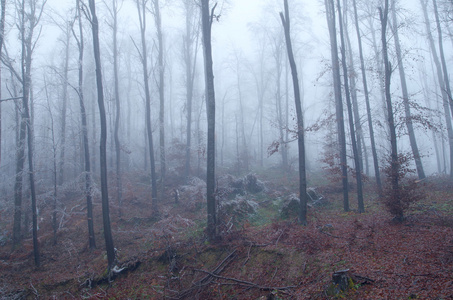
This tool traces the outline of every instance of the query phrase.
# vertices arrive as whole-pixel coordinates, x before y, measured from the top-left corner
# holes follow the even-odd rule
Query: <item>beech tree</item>
[[[82,128],[82,135],[84,158],[85,186],[85,194],[87,206],[87,216],[88,234],[89,248],[92,249],[96,248],[94,228],[92,194],[92,182],[90,149],[89,145],[87,116],[84,97],[83,86],[84,74],[83,70],[84,54],[84,34],[82,22],[82,5],[80,0],[76,0],[76,17],[78,24],[78,37],[74,31],[73,32],[79,50],[78,63],[78,81],[77,92],[79,100],[80,112]]]
[[[112,270],[115,260],[115,253],[110,221],[108,190],[107,165],[107,155],[106,151],[107,135],[107,126],[105,109],[101,61],[100,53],[99,34],[99,25],[96,13],[96,8],[94,0],[89,0],[89,4],[91,15],[91,24],[93,40],[93,51],[95,60],[96,68],[97,97],[99,109],[101,127],[100,150],[100,161],[101,183],[102,210],[104,235],[106,247],[108,263],[108,267],[109,275]]]
[[[207,122],[208,133],[207,134],[207,232],[208,240],[212,242],[216,241],[217,237],[216,199],[215,192],[215,99],[214,78],[211,39],[211,34],[212,26],[216,4],[210,9],[210,0],[201,0],[201,12],[204,60],[205,78],[205,92],[206,100]]]
[[[299,218],[299,222],[303,225],[307,225],[307,186],[306,177],[305,152],[304,129],[304,125],[300,95],[300,91],[298,75],[296,63],[294,57],[291,40],[290,31],[290,24],[288,0],[284,0],[284,14],[280,11],[280,17],[283,25],[287,49],[288,57],[290,65],[293,82],[294,94],[296,110],[297,122],[298,153],[299,163],[299,193],[300,197]]]
[[[335,5],[333,0],[325,0],[326,14],[330,37],[331,54],[332,62],[332,69],[334,89],[335,99],[336,119],[339,143],[340,149],[339,148],[340,158],[340,165],[342,177],[343,193],[343,205],[345,211],[349,211],[349,202],[347,165],[346,150],[346,142],[343,109],[343,103],[341,89],[341,83],[340,66],[338,54],[337,32],[336,31]]]
[[[142,64],[143,70],[143,75],[145,94],[145,114],[146,130],[146,134],[148,145],[148,152],[150,161],[151,171],[152,202],[153,215],[158,215],[157,200],[157,185],[155,165],[154,150],[153,138],[151,122],[151,98],[149,84],[148,57],[147,42],[145,37],[146,31],[146,6],[147,0],[136,0],[136,2],[139,18],[142,48],[141,52],[137,49],[139,53]]]

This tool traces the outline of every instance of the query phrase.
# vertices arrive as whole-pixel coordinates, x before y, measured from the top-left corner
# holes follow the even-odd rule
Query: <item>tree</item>
[[[76,0],[76,10],[77,14],[76,16],[78,23],[79,34],[78,38],[74,32],[74,34],[77,44],[79,52],[78,63],[78,83],[77,92],[79,100],[80,111],[82,127],[82,135],[84,155],[85,186],[85,194],[87,206],[87,216],[88,234],[89,248],[92,249],[96,248],[94,229],[92,195],[91,165],[89,148],[88,131],[87,116],[84,102],[83,83],[84,78],[83,73],[84,49],[84,36],[82,23],[81,4],[80,0]]]
[[[280,12],[280,17],[283,25],[287,49],[288,57],[290,64],[293,83],[295,101],[297,120],[298,153],[299,157],[299,191],[300,197],[299,218],[299,222],[303,225],[307,225],[307,190],[305,158],[304,128],[301,100],[300,99],[300,91],[299,82],[296,63],[294,57],[291,40],[290,31],[290,20],[289,15],[288,0],[284,0],[284,5],[285,13]]]
[[[438,84],[440,88],[442,99],[447,130],[450,150],[450,174],[453,174],[453,128],[450,110],[450,100],[447,91],[446,85],[449,83],[444,81],[444,76],[442,67],[437,50],[435,44],[433,35],[431,29],[431,24],[430,19],[428,13],[428,8],[427,4],[428,0],[420,0],[424,16],[425,22],[425,28],[430,48],[431,55],[434,61]]]
[[[354,125],[354,118],[352,108],[349,85],[349,75],[347,66],[346,61],[346,46],[344,40],[344,35],[342,15],[341,11],[340,0],[337,0],[338,11],[340,32],[341,49],[341,53],[343,70],[344,81],[344,85],[346,96],[346,102],[347,106],[350,131],[351,138],[355,165],[357,187],[358,205],[358,210],[360,213],[364,212],[363,194],[362,187],[362,177],[361,162],[360,155],[357,148],[356,134]]]
[[[93,49],[96,67],[97,98],[98,102],[100,117],[101,128],[100,147],[100,159],[101,181],[102,209],[104,235],[106,247],[108,263],[108,267],[109,275],[115,262],[115,252],[111,229],[109,209],[107,167],[107,155],[106,151],[107,135],[107,129],[106,116],[104,102],[104,97],[102,73],[99,38],[99,25],[96,13],[96,8],[94,0],[89,0],[89,5],[91,13],[91,19],[93,42]]]
[[[164,186],[164,181],[166,173],[166,165],[165,142],[165,102],[164,91],[165,93],[164,84],[165,67],[164,64],[164,49],[161,17],[159,0],[152,0],[153,9],[154,13],[156,30],[157,30],[158,47],[158,63],[159,81],[158,85],[159,93],[159,103],[160,107],[159,114],[159,130],[160,152],[161,172],[162,186]]]
[[[391,8],[392,16],[392,29],[395,45],[396,54],[398,62],[398,67],[401,83],[402,92],[403,96],[403,102],[405,114],[405,121],[408,131],[409,139],[414,158],[419,179],[425,179],[425,174],[418,147],[413,126],[412,117],[409,101],[409,97],[402,53],[401,46],[398,29],[398,22],[396,14],[396,9],[395,4],[396,0],[392,0]]]
[[[191,167],[191,152],[192,130],[192,107],[194,88],[194,84],[197,58],[198,54],[199,21],[199,16],[196,12],[194,5],[191,0],[184,0],[185,18],[185,35],[183,39],[184,45],[184,58],[185,70],[186,92],[186,107],[187,115],[186,136],[185,169],[184,174],[187,179],[190,175]]]
[[[342,176],[343,190],[343,203],[345,211],[349,211],[349,202],[347,165],[346,152],[346,143],[343,110],[343,103],[341,91],[341,83],[340,66],[338,54],[338,47],[336,34],[335,7],[333,0],[325,0],[327,21],[329,29],[332,61],[332,71],[333,77],[336,108],[336,118],[340,151],[340,164]]]
[[[397,145],[396,127],[394,117],[390,87],[391,83],[392,67],[389,61],[388,52],[387,31],[389,8],[389,0],[385,0],[385,5],[383,10],[381,6],[379,8],[379,12],[381,24],[381,37],[383,61],[385,65],[385,90],[388,120],[390,135],[391,152],[390,180],[392,196],[390,195],[396,206],[400,206],[399,203],[401,200],[399,194],[399,165]],[[403,221],[403,212],[402,210],[396,218],[397,221]]]
[[[4,40],[5,26],[6,6],[6,0],[1,0],[0,3],[1,8],[0,19],[0,55],[1,53],[3,48]],[[2,151],[1,153],[2,139],[2,112],[1,101],[0,104],[0,166],[1,164],[1,157]],[[2,82],[2,76],[1,67],[0,70],[0,82]],[[0,99],[2,99],[2,89],[0,85]]]
[[[157,184],[155,167],[154,150],[152,130],[151,121],[151,109],[150,111],[151,99],[149,85],[148,58],[147,44],[145,36],[146,30],[146,6],[147,0],[136,0],[136,2],[139,18],[141,36],[142,50],[143,51],[139,52],[143,68],[143,72],[145,93],[145,113],[146,131],[146,135],[148,143],[148,149],[151,168],[152,201],[152,206],[153,214],[156,215],[158,214],[157,202]]]
[[[214,78],[211,39],[211,34],[212,26],[216,4],[210,9],[210,0],[201,0],[201,12],[204,60],[205,78],[205,92],[206,98],[207,126],[208,130],[207,135],[207,233],[209,241],[214,242],[217,238],[216,198],[215,193],[215,99]]]
[[[375,177],[379,195],[382,196],[382,185],[380,175],[379,165],[376,147],[374,129],[371,112],[369,94],[368,83],[366,73],[363,50],[362,41],[362,37],[359,26],[359,22],[357,10],[356,0],[353,0],[354,16],[355,25],[356,29],[360,60],[362,79],[363,89],[365,97],[366,108],[367,114],[367,118],[370,135],[372,153],[374,165]]]

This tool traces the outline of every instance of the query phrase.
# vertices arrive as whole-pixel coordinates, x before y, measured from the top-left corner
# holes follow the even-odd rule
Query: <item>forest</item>
[[[6,0],[0,2],[0,299],[453,299],[453,99],[449,72],[453,72],[453,0]]]

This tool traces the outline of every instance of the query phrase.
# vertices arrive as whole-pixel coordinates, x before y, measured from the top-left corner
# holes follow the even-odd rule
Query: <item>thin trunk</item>
[[[284,30],[289,62],[290,62],[291,72],[293,81],[295,104],[296,108],[297,122],[298,150],[299,162],[299,193],[300,197],[299,220],[300,224],[307,225],[307,188],[305,164],[305,154],[304,131],[304,125],[302,111],[298,74],[293,52],[290,34],[290,22],[289,15],[288,0],[284,0],[285,14],[280,11],[280,15]]]
[[[453,100],[450,86],[448,70],[445,57],[443,45],[443,36],[439,16],[437,5],[437,0],[433,0],[434,11],[435,15],[436,22],[438,35],[439,50],[442,68],[443,74],[443,78],[445,91],[447,95],[449,104],[451,110],[451,114],[453,117]],[[453,141],[451,141],[450,148],[451,146],[450,152],[451,150],[450,157],[450,178],[453,179]]]
[[[6,5],[6,0],[1,0],[0,4],[1,6],[0,27],[0,55],[2,52],[4,41],[5,25]],[[2,153],[1,149],[2,145],[2,107],[0,102],[0,166],[1,164],[1,159]],[[0,84],[0,99],[2,99],[2,89]],[[1,67],[0,70],[0,82],[2,82],[2,76]]]
[[[396,54],[398,62],[398,67],[401,83],[402,92],[403,96],[403,101],[405,116],[405,122],[407,127],[410,143],[416,166],[417,172],[419,179],[423,179],[426,177],[422,163],[413,126],[411,111],[409,101],[409,95],[408,91],[405,71],[404,67],[402,54],[400,42],[399,38],[398,27],[395,4],[395,0],[392,0],[391,8],[392,16],[392,29],[395,45]]]
[[[151,98],[149,86],[148,57],[147,43],[145,38],[146,28],[146,0],[136,0],[139,17],[141,34],[142,50],[140,54],[142,62],[143,68],[144,83],[145,91],[145,115],[146,129],[148,145],[149,158],[151,170],[152,201],[152,205],[153,215],[156,216],[158,215],[157,199],[157,185],[155,165],[153,140],[151,120]]]
[[[88,125],[86,111],[84,102],[83,85],[83,71],[84,49],[84,41],[80,0],[77,0],[76,4],[77,6],[77,17],[79,28],[79,35],[78,39],[76,38],[79,50],[78,65],[78,93],[82,127],[82,134],[84,154],[85,189],[85,193],[87,206],[87,217],[88,233],[89,249],[96,249],[93,215],[92,192],[91,166],[88,133]]]
[[[215,96],[214,81],[213,64],[211,40],[211,36],[212,24],[214,16],[214,12],[216,5],[210,10],[209,0],[201,0],[202,33],[203,33],[204,66],[205,70],[205,88],[206,100],[207,122],[208,133],[207,134],[207,233],[209,241],[213,242],[217,240],[217,227],[215,185]]]
[[[157,28],[158,50],[158,60],[159,82],[158,86],[159,90],[159,102],[160,106],[159,115],[159,125],[160,155],[162,187],[164,183],[166,172],[166,165],[165,142],[165,119],[164,90],[164,76],[165,72],[164,59],[163,54],[164,56],[162,25],[161,17],[159,0],[153,0],[155,20],[156,30]]]
[[[114,78],[115,100],[116,108],[116,112],[114,130],[114,137],[116,157],[116,189],[117,201],[119,208],[119,216],[122,217],[122,182],[121,159],[121,148],[119,136],[120,121],[121,109],[121,105],[119,88],[118,55],[118,44],[117,40],[118,26],[118,9],[117,0],[112,0],[113,22],[113,58]]]
[[[94,0],[89,0],[89,5],[92,19],[91,22],[92,26],[93,44],[94,58],[95,56],[96,72],[97,95],[100,117],[101,128],[100,149],[100,159],[101,181],[102,210],[104,235],[107,254],[109,276],[115,262],[115,251],[111,229],[109,209],[108,187],[107,168],[107,156],[106,152],[107,134],[107,126],[104,102],[104,95],[102,77],[101,61],[100,56],[99,33],[99,25],[96,13],[95,3]]]
[[[360,154],[358,150],[356,138],[354,119],[350,94],[349,83],[349,75],[347,67],[346,52],[346,47],[344,39],[344,33],[342,15],[341,11],[340,0],[337,0],[339,21],[340,30],[341,50],[342,64],[343,68],[344,82],[346,97],[347,108],[348,112],[350,132],[352,144],[355,167],[357,187],[358,207],[359,214],[365,211],[364,207],[363,194],[362,178],[361,159]]]
[[[385,86],[386,102],[388,114],[388,121],[390,134],[391,152],[391,172],[390,176],[391,186],[393,194],[390,196],[394,198],[395,205],[399,207],[400,198],[399,193],[399,166],[397,146],[396,126],[395,126],[393,110],[390,90],[392,69],[388,56],[387,35],[388,16],[389,8],[389,0],[385,0],[385,4],[384,11],[381,6],[379,8],[381,27],[381,36],[383,60],[385,65]],[[403,212],[401,209],[400,215],[396,216],[399,221],[403,221]]]
[[[357,35],[359,50],[360,60],[361,66],[362,80],[364,91],[365,99],[367,114],[368,125],[370,134],[371,146],[373,158],[374,167],[376,182],[378,188],[378,192],[381,197],[382,195],[382,185],[380,175],[379,164],[376,147],[374,129],[372,118],[370,103],[369,95],[368,84],[364,59],[362,43],[362,38],[359,27],[358,15],[357,11],[356,0],[353,0],[354,16],[355,24]]]
[[[340,147],[340,165],[342,177],[343,191],[343,205],[345,211],[349,211],[349,202],[347,165],[346,150],[346,143],[343,110],[343,103],[341,91],[341,83],[340,66],[338,54],[338,50],[335,21],[335,6],[333,0],[325,0],[327,21],[329,29],[331,50],[332,61],[333,77],[336,108],[336,118],[338,134],[338,138]]]
[[[59,166],[58,185],[62,185],[64,183],[65,175],[65,167],[66,133],[66,117],[67,113],[68,93],[68,80],[70,52],[69,50],[70,48],[70,28],[67,28],[65,34],[66,32],[65,49],[65,57],[63,73],[62,107],[61,114],[61,124],[60,141],[61,145],[59,161]]]

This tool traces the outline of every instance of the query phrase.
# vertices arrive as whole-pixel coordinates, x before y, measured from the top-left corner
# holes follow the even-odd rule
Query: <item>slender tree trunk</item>
[[[113,57],[114,79],[115,99],[116,109],[115,122],[114,133],[114,137],[116,157],[116,192],[117,200],[119,208],[119,216],[122,217],[122,182],[121,159],[121,146],[119,136],[120,123],[121,109],[121,105],[119,88],[118,55],[118,44],[117,40],[118,26],[118,7],[117,0],[112,0],[113,29]]]
[[[164,76],[165,72],[164,59],[164,51],[163,38],[161,17],[159,0],[153,0],[155,23],[157,31],[158,47],[158,60],[159,82],[158,86],[159,90],[159,102],[160,106],[159,115],[159,126],[160,154],[161,172],[162,186],[164,186],[164,181],[166,173],[166,165],[165,142],[165,107],[164,103],[165,99],[164,94],[165,91],[164,86]]]
[[[423,166],[417,143],[413,126],[411,111],[409,101],[409,95],[407,86],[406,77],[404,66],[398,30],[398,23],[396,13],[395,0],[392,0],[391,8],[392,16],[393,30],[392,30],[395,43],[395,47],[398,63],[398,67],[401,83],[402,92],[403,96],[403,102],[405,114],[406,126],[407,126],[410,143],[416,166],[417,172],[419,179],[423,179],[426,177],[425,175]]]
[[[100,56],[99,33],[99,25],[96,13],[95,3],[94,0],[89,0],[89,4],[92,20],[91,19],[92,26],[93,46],[96,68],[97,95],[98,101],[101,125],[100,154],[101,186],[102,204],[103,226],[107,254],[109,275],[112,270],[115,260],[115,253],[110,221],[108,192],[107,163],[106,145],[107,141],[107,129],[106,116],[104,102],[104,95],[102,77],[101,61]]]
[[[349,202],[347,164],[346,151],[346,146],[345,129],[343,111],[343,102],[341,92],[341,84],[340,65],[338,55],[338,50],[335,21],[335,6],[333,0],[325,0],[326,12],[330,38],[333,74],[334,89],[335,95],[337,129],[340,148],[340,165],[342,177],[343,189],[343,203],[345,211],[349,211]]]
[[[201,0],[201,11],[202,23],[203,43],[204,57],[205,79],[206,106],[207,116],[207,126],[208,130],[207,137],[207,230],[208,240],[212,242],[217,241],[217,227],[215,185],[215,96],[214,81],[213,64],[211,38],[212,23],[214,16],[214,12],[216,5],[210,10],[209,0]]]
[[[0,19],[0,55],[2,52],[4,41],[5,25],[6,5],[6,0],[1,0],[0,3],[1,8]],[[1,101],[0,103],[0,164],[1,166],[2,150],[1,152],[2,142],[2,110]],[[0,70],[0,82],[2,82],[2,76],[1,67]],[[2,97],[2,93],[1,84],[0,87],[0,100]]]
[[[63,73],[62,105],[61,116],[61,124],[60,141],[61,145],[60,151],[59,166],[58,185],[62,185],[64,183],[65,175],[65,170],[66,130],[66,117],[67,113],[68,93],[68,80],[70,52],[69,50],[70,48],[70,28],[67,28],[65,34],[66,32],[65,49],[65,57]]]
[[[381,197],[382,195],[382,185],[380,175],[379,165],[377,153],[375,140],[374,129],[372,118],[370,103],[369,95],[368,84],[364,59],[362,42],[362,38],[359,27],[359,23],[357,9],[356,0],[353,0],[354,16],[356,30],[358,42],[360,59],[362,78],[367,114],[368,125],[370,134],[371,146],[373,158],[374,167],[376,182],[378,188],[378,192]]]
[[[434,11],[435,15],[436,23],[437,27],[438,37],[439,50],[441,62],[442,67],[443,75],[444,86],[449,105],[450,107],[452,117],[453,115],[453,100],[450,85],[448,70],[445,57],[443,43],[443,36],[439,16],[437,4],[437,0],[433,0]],[[453,141],[452,141],[450,145],[450,178],[453,180]]]
[[[84,78],[83,75],[84,45],[84,33],[82,24],[81,5],[80,0],[77,0],[76,4],[77,6],[77,16],[79,31],[79,37],[76,39],[79,51],[78,64],[78,93],[82,127],[82,135],[84,155],[85,188],[85,194],[87,206],[87,217],[88,233],[89,249],[96,249],[93,215],[92,193],[91,164],[89,147],[87,115],[84,102],[83,83]]]
[[[289,15],[288,0],[284,0],[285,13],[280,12],[280,15],[284,30],[289,61],[290,63],[291,71],[293,82],[295,102],[297,119],[298,150],[299,160],[299,190],[300,198],[299,221],[303,226],[307,225],[307,194],[306,190],[307,188],[305,164],[305,154],[304,131],[304,126],[301,101],[300,96],[299,80],[298,77],[297,69],[293,53],[290,32],[290,22]]]
[[[149,86],[148,57],[147,45],[145,36],[146,30],[146,9],[144,0],[136,0],[139,17],[141,34],[142,50],[140,54],[142,62],[143,68],[144,83],[145,91],[145,115],[146,129],[148,145],[148,149],[151,172],[152,200],[152,205],[153,215],[156,216],[158,215],[157,199],[157,183],[155,166],[154,151],[153,137],[152,133],[151,118],[151,99]]]
[[[388,16],[389,8],[389,0],[385,0],[385,8],[379,7],[381,26],[381,35],[383,59],[385,66],[385,86],[386,102],[389,120],[388,121],[390,134],[391,152],[391,184],[394,201],[398,203],[395,205],[399,206],[400,199],[399,192],[399,166],[397,146],[396,126],[395,126],[393,110],[390,90],[392,69],[388,56],[387,35]],[[401,209],[401,214],[395,217],[400,221],[402,221],[404,216]]]
[[[355,165],[357,187],[358,207],[358,211],[361,213],[365,212],[363,198],[362,180],[361,159],[360,154],[358,150],[354,125],[354,119],[350,94],[349,83],[349,75],[346,62],[346,47],[344,39],[344,33],[342,15],[341,11],[340,0],[337,0],[339,21],[340,32],[341,48],[341,55],[343,63],[344,86],[345,86],[346,99],[349,121],[350,132],[352,143],[353,153]]]
[[[449,144],[450,150],[450,174],[453,174],[453,127],[451,115],[450,110],[450,99],[447,92],[447,84],[445,81],[442,65],[439,58],[435,44],[433,35],[431,29],[431,24],[427,10],[428,9],[426,0],[420,0],[425,21],[425,28],[427,35],[428,40],[433,61],[434,61],[438,84],[439,84],[441,94],[447,130]],[[438,43],[442,43],[441,41]]]

